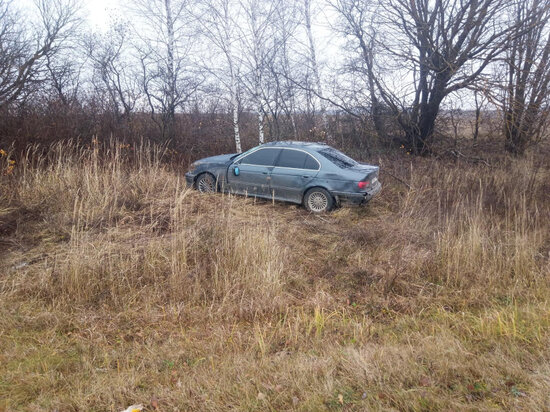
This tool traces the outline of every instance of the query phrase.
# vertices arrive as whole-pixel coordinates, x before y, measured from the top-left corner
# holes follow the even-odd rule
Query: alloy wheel
[[[199,192],[204,193],[211,193],[215,191],[215,183],[214,178],[210,175],[206,174],[208,175],[205,175],[201,176],[197,182],[197,188]]]
[[[316,212],[322,212],[326,210],[329,202],[327,197],[324,193],[320,192],[314,192],[309,195],[308,200],[308,206],[311,211]]]

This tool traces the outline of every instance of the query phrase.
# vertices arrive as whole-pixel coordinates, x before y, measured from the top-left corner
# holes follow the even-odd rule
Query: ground
[[[323,216],[312,215],[299,206],[218,194],[204,195],[184,188],[182,171],[161,162],[162,152],[150,147],[133,148],[111,142],[101,147],[79,147],[73,143],[57,144],[45,151],[36,149],[13,164],[4,156],[0,200],[0,410],[119,411],[139,402],[149,410],[337,411],[390,410],[428,411],[489,410],[550,410],[550,171],[548,162],[535,153],[523,159],[503,157],[487,162],[388,155],[370,161],[380,163],[383,191],[367,207],[339,209]]]

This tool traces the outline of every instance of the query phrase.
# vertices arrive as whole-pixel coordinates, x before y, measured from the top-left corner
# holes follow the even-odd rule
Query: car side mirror
[[[233,172],[235,176],[239,176],[240,172],[239,168],[240,167],[236,166],[233,168]]]

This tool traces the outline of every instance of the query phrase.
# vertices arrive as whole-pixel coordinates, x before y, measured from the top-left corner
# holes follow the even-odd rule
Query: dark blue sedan
[[[205,158],[194,162],[185,176],[188,185],[192,186],[201,192],[210,192],[221,191],[250,196],[273,199],[301,204],[312,212],[319,213],[329,211],[335,206],[343,203],[364,204],[380,191],[381,185],[378,179],[379,167],[357,162],[341,152],[323,143],[285,141],[267,143],[253,148],[241,154],[228,154]]]

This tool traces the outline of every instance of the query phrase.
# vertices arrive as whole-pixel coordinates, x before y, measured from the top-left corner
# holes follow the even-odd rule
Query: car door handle
[[[310,176],[308,175],[303,175],[302,178],[310,178]]]
[[[263,173],[263,174],[267,175],[269,173],[265,171],[261,173]]]

